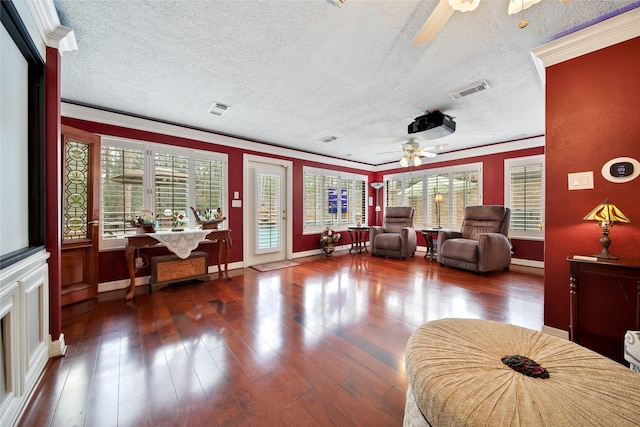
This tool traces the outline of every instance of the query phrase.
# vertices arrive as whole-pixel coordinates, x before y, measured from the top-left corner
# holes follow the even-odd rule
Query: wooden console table
[[[596,261],[577,259],[568,256],[567,260],[570,265],[570,315],[569,336],[571,340],[580,343],[616,360],[622,362],[623,358],[622,351],[625,331],[631,329],[640,329],[640,260],[630,259],[622,259],[614,260],[600,259]],[[581,327],[584,322],[593,318],[606,319],[597,322],[600,334],[585,330]],[[594,280],[589,281],[590,285],[589,289],[581,289],[580,282],[586,280],[587,275],[595,276]],[[589,307],[588,316],[580,311],[580,307],[584,308]]]
[[[160,246],[160,242],[151,236],[142,234],[144,235],[133,235],[125,236],[127,240],[125,251],[127,265],[130,281],[129,289],[126,295],[126,300],[133,300],[135,289],[135,250],[140,248]],[[206,237],[206,240],[212,241],[218,243],[218,250],[217,263],[219,278],[226,277],[228,280],[232,278],[228,273],[228,263],[232,245],[230,230],[217,230],[213,229]],[[224,255],[224,271],[220,266]]]

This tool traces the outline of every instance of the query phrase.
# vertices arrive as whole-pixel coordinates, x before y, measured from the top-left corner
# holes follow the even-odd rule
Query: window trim
[[[542,229],[534,231],[509,230],[509,237],[524,240],[544,241],[545,206],[546,194],[546,175],[545,154],[511,158],[504,159],[504,206],[510,208],[510,173],[512,167],[529,165],[542,163],[542,180],[541,184],[542,188],[541,213]]]
[[[368,221],[368,196],[369,181],[367,175],[313,167],[309,166],[303,166],[303,181],[306,181],[307,174],[312,174],[319,175],[323,177],[329,177],[337,179],[338,181],[345,180],[364,181],[364,203],[362,215],[363,215],[362,222],[367,225]],[[325,226],[315,227],[310,227],[306,226],[306,201],[307,195],[305,191],[303,194],[303,235],[312,235],[324,232]],[[351,223],[341,224],[331,228],[335,231],[347,231],[348,226],[354,224],[352,221]]]
[[[155,172],[154,159],[156,153],[184,156],[188,158],[190,172],[189,177],[189,206],[195,206],[195,177],[194,172],[196,159],[211,160],[219,160],[223,162],[222,204],[222,212],[228,212],[228,154],[175,146],[147,141],[136,140],[106,135],[101,135],[101,149],[106,146],[143,151],[145,156],[144,164],[145,169],[143,174],[144,208],[154,211],[155,201],[154,189],[155,185]],[[99,247],[100,251],[120,249],[126,247],[126,238],[103,239],[102,224],[100,228]],[[101,224],[103,212],[101,200],[100,204],[101,208],[100,212]],[[102,174],[102,161],[99,168]],[[187,213],[191,220],[191,212]],[[195,225],[194,221],[191,226]]]

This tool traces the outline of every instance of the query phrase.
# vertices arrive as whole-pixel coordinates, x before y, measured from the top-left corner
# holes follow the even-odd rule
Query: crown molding
[[[26,3],[33,17],[39,32],[46,45],[53,48],[58,49],[61,55],[65,52],[70,51],[77,50],[78,48],[74,33],[72,29],[61,25],[58,15],[52,0],[27,0]]]
[[[639,7],[563,37],[531,50],[531,54],[543,84],[545,83],[545,68],[563,62],[640,36],[640,7]]]

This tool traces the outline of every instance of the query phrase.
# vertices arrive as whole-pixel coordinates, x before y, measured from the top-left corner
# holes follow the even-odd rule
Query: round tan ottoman
[[[609,359],[567,340],[532,330],[508,324],[484,320],[466,319],[442,319],[422,325],[412,334],[407,345],[406,368],[409,383],[404,422],[405,426],[429,425],[434,426],[607,426],[640,425],[640,375]],[[512,369],[501,361],[502,356],[517,355],[529,357],[546,369],[550,375],[548,379],[530,377]]]

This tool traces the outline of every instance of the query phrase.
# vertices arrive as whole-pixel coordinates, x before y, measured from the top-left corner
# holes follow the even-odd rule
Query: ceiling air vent
[[[463,97],[491,88],[486,80],[475,83],[459,90],[453,93],[450,93],[450,95],[454,100],[458,100]]]
[[[222,116],[229,108],[230,110],[230,106],[222,103],[215,102],[209,107],[208,112],[213,115]]]
[[[320,141],[324,143],[328,143],[334,141],[338,139],[338,137],[334,136],[325,136],[327,137],[320,138]]]

